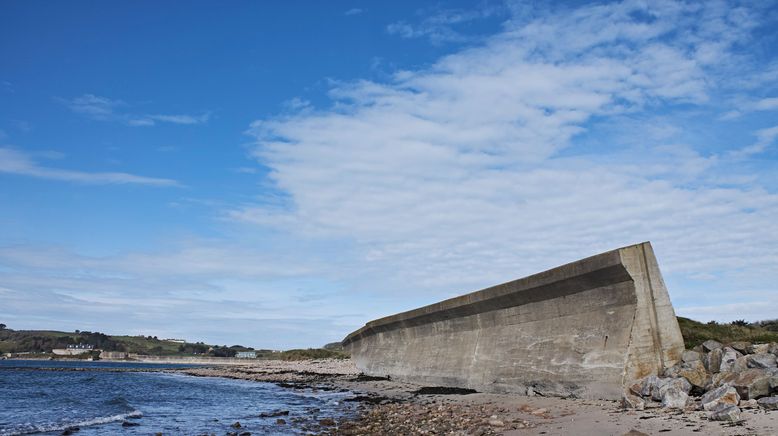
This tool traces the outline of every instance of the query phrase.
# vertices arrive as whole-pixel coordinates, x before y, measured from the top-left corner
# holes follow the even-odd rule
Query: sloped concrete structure
[[[530,276],[420,308],[372,321],[346,337],[343,343],[360,369],[367,374],[429,385],[464,387],[486,392],[508,392],[604,399],[619,399],[625,385],[644,376],[658,373],[680,360],[685,345],[650,242],[645,242],[607,252]]]

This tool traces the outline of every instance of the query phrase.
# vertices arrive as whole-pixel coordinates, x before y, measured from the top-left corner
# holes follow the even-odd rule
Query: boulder
[[[645,406],[645,402],[639,397],[629,392],[624,392],[621,399],[621,407],[626,410],[630,409],[639,410],[644,410]]]
[[[721,404],[708,412],[708,419],[715,421],[728,421],[733,422],[741,420],[740,409],[736,406]]]
[[[704,361],[709,372],[714,373],[720,372],[720,368],[722,360],[723,352],[724,350],[721,348],[717,348],[709,352],[708,352]]]
[[[757,400],[757,404],[763,408],[769,410],[778,410],[778,396],[774,396],[770,397],[765,397]]]
[[[674,378],[666,381],[659,389],[660,400],[663,408],[674,408],[681,409],[685,408],[689,398],[688,394],[692,387],[690,383],[685,378]]]
[[[766,343],[762,344],[752,344],[748,352],[750,354],[759,354],[770,353],[770,345],[769,343]]]
[[[730,406],[738,406],[740,399],[740,397],[735,388],[726,384],[708,392],[703,395],[700,400],[700,405],[704,410],[709,411],[722,404]]]
[[[724,385],[725,384],[730,384],[738,378],[738,374],[731,372],[725,372],[711,375],[711,381],[705,386],[706,390],[710,390]]]
[[[730,347],[724,347],[723,352],[719,369],[719,372],[725,372],[732,371],[736,361],[742,354],[734,349]]]
[[[677,376],[685,378],[693,387],[703,391],[710,378],[709,374],[703,364],[700,360],[695,360],[690,362],[686,362],[682,364],[677,372]]]
[[[702,354],[696,351],[690,350],[685,350],[682,355],[682,362],[687,363],[695,361],[701,361],[702,359]]]
[[[774,342],[772,342],[769,344],[769,348],[768,352],[769,352],[777,356],[778,356],[778,343]]]
[[[749,369],[737,375],[739,376],[732,382],[732,386],[736,389],[741,398],[748,400],[761,398],[769,395],[771,390],[770,385],[772,374],[762,369]]]
[[[741,400],[738,405],[741,409],[754,409],[759,407],[758,405],[758,401],[754,399],[749,399],[751,400]]]
[[[701,344],[704,351],[708,352],[713,351],[713,350],[722,348],[723,346],[721,343],[714,340],[707,340]]]
[[[749,355],[745,355],[737,358],[731,368],[731,371],[736,373],[740,373],[748,369],[749,369],[748,363],[747,363]]]
[[[641,384],[639,395],[645,398],[653,398],[657,401],[661,400],[661,397],[659,393],[659,390],[666,381],[666,379],[662,379],[653,374],[642,379]]]
[[[750,342],[742,341],[737,341],[729,344],[729,347],[734,349],[740,353],[743,354],[747,354],[752,345]]]
[[[769,382],[769,386],[772,393],[774,393],[778,394],[778,375],[772,375],[770,378]]]
[[[776,360],[776,356],[770,353],[759,353],[746,356],[748,368],[759,368],[763,369],[770,368],[774,368],[778,367],[778,363]]]

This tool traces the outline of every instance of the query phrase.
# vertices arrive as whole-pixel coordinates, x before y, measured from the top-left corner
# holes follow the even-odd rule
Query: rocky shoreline
[[[326,415],[312,409],[307,416],[290,416],[289,411],[279,410],[263,418],[273,419],[280,431],[319,435],[383,435],[387,434],[518,435],[638,435],[646,434],[697,435],[701,433],[720,435],[778,435],[778,412],[772,411],[777,397],[778,370],[774,366],[778,346],[737,343],[725,345],[709,342],[697,350],[687,350],[683,360],[660,377],[650,376],[630,386],[621,401],[600,401],[550,397],[479,393],[464,389],[424,387],[361,374],[352,361],[345,359],[294,361],[257,360],[245,365],[178,368],[103,369],[109,371],[138,371],[175,373],[203,377],[216,377],[274,383],[282,387],[303,392],[331,391],[349,393],[345,400],[343,417]],[[249,432],[236,426],[231,434],[244,436]],[[44,370],[80,370],[75,367]]]
[[[425,388],[415,385],[361,375],[350,360],[321,360],[290,362],[264,361],[241,367],[217,367],[167,370],[197,376],[207,376],[271,382],[287,388],[352,392],[355,396],[345,401],[357,402],[357,418],[317,417],[317,423],[299,428],[307,434],[329,435],[442,434],[465,435],[562,435],[645,434],[696,435],[703,433],[719,435],[778,435],[778,414],[760,406],[759,400],[737,398],[738,416],[723,419],[712,415],[711,402],[726,403],[734,398],[731,388],[737,393],[739,388],[726,384],[731,378],[708,373],[705,380],[725,380],[707,390],[691,388],[686,390],[686,383],[693,384],[681,375],[689,367],[700,368],[693,361],[694,354],[687,353],[686,360],[660,377],[651,378],[658,400],[643,397],[644,381],[633,387],[639,392],[624,392],[643,404],[637,407],[621,402],[478,393],[448,388]],[[686,391],[682,408],[679,399],[663,401],[661,397]],[[280,425],[295,424],[290,418],[280,418]],[[716,408],[716,412],[731,417],[731,410],[722,412]],[[718,395],[721,385],[726,394]],[[702,360],[704,352],[697,352]]]

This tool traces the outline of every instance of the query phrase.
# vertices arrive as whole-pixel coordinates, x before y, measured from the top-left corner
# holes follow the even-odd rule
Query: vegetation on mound
[[[726,344],[737,341],[744,341],[756,343],[778,342],[778,320],[762,321],[751,323],[741,320],[734,321],[730,323],[718,323],[714,321],[707,323],[703,323],[686,318],[678,317],[678,320],[684,340],[686,348],[690,349],[702,343],[707,340],[712,339]]]
[[[300,360],[323,359],[327,358],[342,359],[349,358],[348,354],[338,351],[323,349],[296,349],[284,351],[280,353],[275,357],[281,360]]]

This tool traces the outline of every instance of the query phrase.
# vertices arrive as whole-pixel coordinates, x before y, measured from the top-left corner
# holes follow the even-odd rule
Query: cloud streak
[[[114,100],[104,97],[91,94],[84,95],[63,101],[73,112],[95,120],[119,122],[131,126],[153,126],[159,123],[165,123],[183,125],[191,125],[207,123],[211,116],[209,112],[199,115],[177,114],[136,114],[123,111],[131,105],[119,100]]]
[[[0,148],[0,173],[19,175],[44,179],[89,184],[135,184],[164,187],[181,186],[179,182],[171,179],[149,177],[120,172],[89,172],[48,167],[41,165],[28,155],[20,151],[9,148]]]

